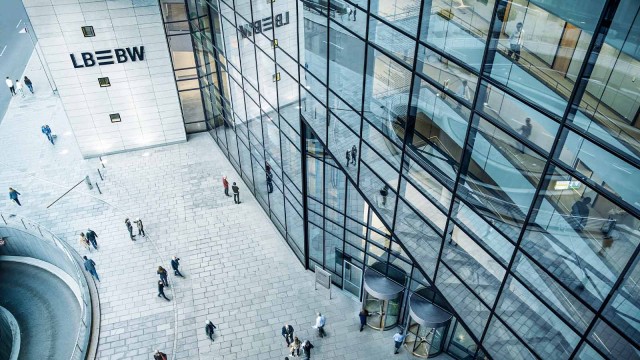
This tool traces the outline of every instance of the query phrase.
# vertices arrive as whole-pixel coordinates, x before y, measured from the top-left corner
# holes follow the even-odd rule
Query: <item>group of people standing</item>
[[[239,192],[239,188],[236,183],[237,182],[233,182],[232,188],[234,200],[235,205],[236,204],[240,204]],[[223,175],[222,179],[223,189],[224,187],[224,192],[226,196],[230,197],[229,192],[229,181],[228,181],[226,176]]]
[[[22,84],[19,79],[15,79],[15,83],[7,76],[5,81],[8,88],[12,96],[18,95],[18,92],[24,99],[25,95],[23,88],[23,84],[24,83],[33,95],[34,92],[33,85],[30,79],[26,76],[25,76]]]
[[[346,151],[345,158],[346,156],[346,166],[348,169],[350,162],[353,166],[354,165],[356,164],[357,156],[357,149],[356,145],[353,145],[351,149]]]
[[[303,342],[296,336],[294,336],[294,328],[290,324],[286,324],[282,327],[281,332],[282,336],[284,337],[288,348],[289,348],[291,357],[299,357],[301,350],[303,355],[304,359],[310,359],[311,351],[314,347],[308,339]],[[285,357],[285,360],[290,359],[287,357]]]

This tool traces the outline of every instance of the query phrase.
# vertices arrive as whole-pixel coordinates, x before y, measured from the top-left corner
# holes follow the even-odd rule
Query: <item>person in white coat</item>
[[[21,82],[17,79],[16,78],[15,85],[16,90],[24,99],[25,95],[23,90],[23,86]]]

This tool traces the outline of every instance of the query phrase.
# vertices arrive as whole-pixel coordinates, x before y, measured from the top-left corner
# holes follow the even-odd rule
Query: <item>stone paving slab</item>
[[[98,159],[82,160],[58,98],[43,91],[25,99],[14,98],[0,127],[0,193],[12,186],[22,193],[23,207],[17,208],[4,194],[0,199],[0,211],[15,213],[41,223],[70,244],[81,254],[94,258],[102,281],[98,286],[102,311],[98,359],[150,359],[154,349],[160,349],[175,359],[283,359],[287,352],[279,329],[286,321],[292,325],[301,339],[310,339],[315,346],[312,359],[366,359],[413,358],[405,352],[393,356],[393,331],[381,332],[369,329],[358,333],[358,302],[336,288],[330,301],[325,289],[314,291],[313,273],[305,270],[209,135],[205,133],[190,136],[186,143],[108,156],[103,169]],[[157,265],[169,269],[171,255],[180,256],[184,279],[169,276],[168,302],[156,297]],[[220,186],[222,173],[240,184],[243,203],[238,205],[224,195]],[[88,227],[97,232],[100,249],[89,254],[78,245],[77,236]],[[126,217],[143,219],[148,237],[129,240],[124,223]],[[49,204],[86,175],[99,183],[102,195],[82,184],[48,209]],[[318,339],[312,328],[316,310],[326,314],[328,338]],[[38,72],[37,59],[33,57],[25,73],[37,84],[46,84],[45,74]],[[40,127],[45,120],[59,136],[57,145],[51,146],[40,132]],[[203,334],[206,319],[212,320],[218,327],[214,343]],[[98,177],[97,168],[103,173],[104,181]]]

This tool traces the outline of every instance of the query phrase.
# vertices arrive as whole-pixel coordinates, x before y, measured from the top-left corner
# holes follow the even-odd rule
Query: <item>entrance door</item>
[[[360,302],[361,289],[363,276],[362,269],[349,262],[345,260],[343,262],[343,289],[352,294]]]

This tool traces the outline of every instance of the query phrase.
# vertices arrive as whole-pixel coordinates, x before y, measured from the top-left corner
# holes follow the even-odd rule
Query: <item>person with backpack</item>
[[[309,340],[306,340],[302,345],[301,347],[303,351],[303,355],[305,360],[309,360],[311,356],[311,349],[315,348],[314,347],[310,342]]]

